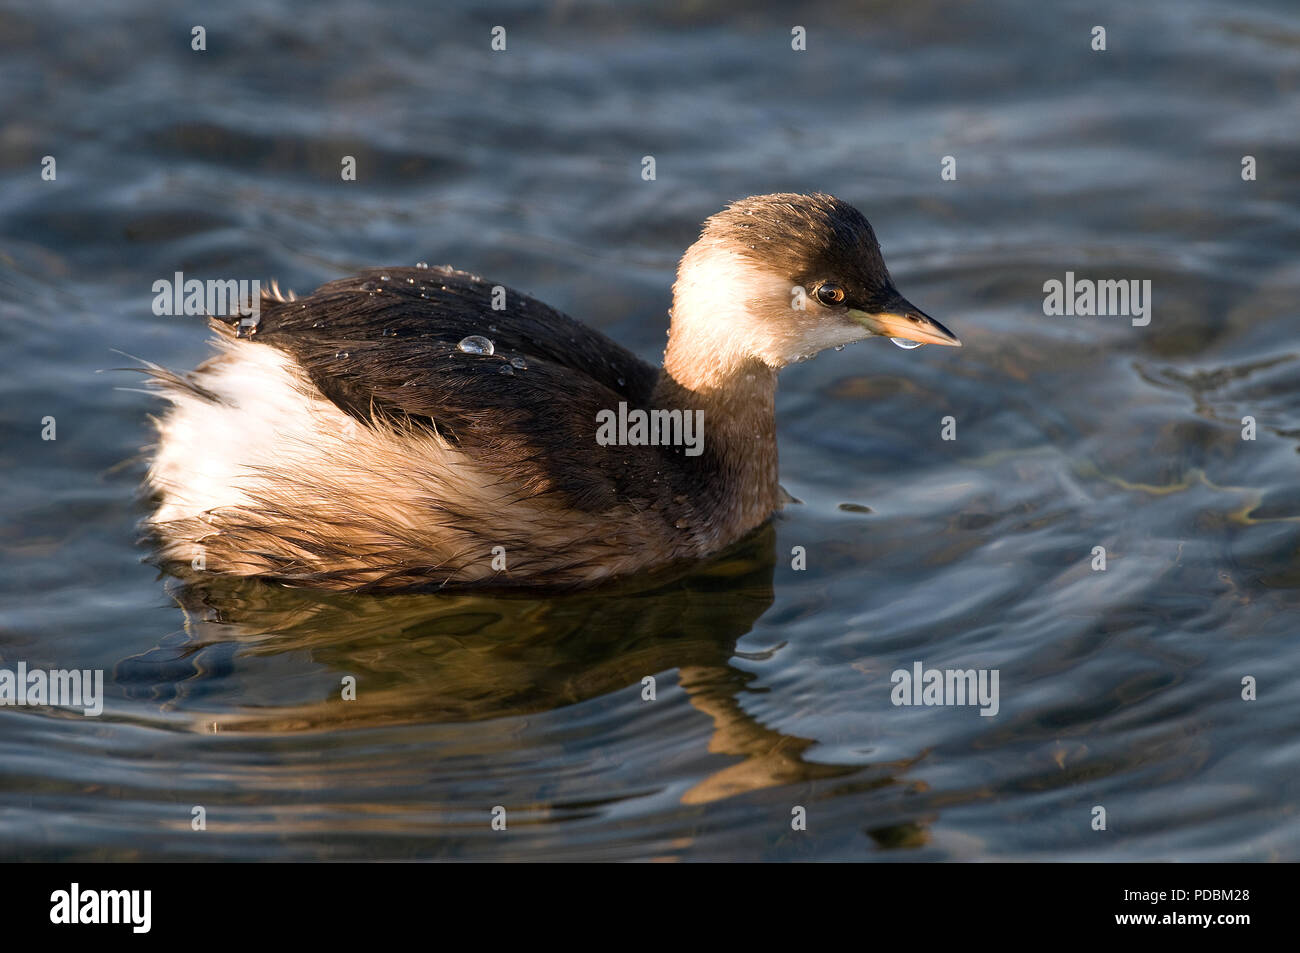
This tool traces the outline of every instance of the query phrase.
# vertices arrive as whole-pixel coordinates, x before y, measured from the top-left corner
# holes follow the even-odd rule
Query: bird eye
[[[820,286],[816,291],[817,296],[822,303],[829,305],[841,304],[845,298],[845,293],[842,287],[837,285],[828,283]]]

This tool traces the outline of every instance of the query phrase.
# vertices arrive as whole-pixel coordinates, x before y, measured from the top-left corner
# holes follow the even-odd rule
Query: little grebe
[[[893,286],[871,226],[856,209],[829,195],[776,194],[747,198],[708,219],[679,265],[663,368],[653,367],[601,334],[534,299],[452,268],[389,268],[330,282],[306,298],[264,294],[257,325],[240,330],[239,315],[214,319],[220,353],[184,377],[154,368],[154,384],[171,405],[156,423],[160,440],[147,478],[158,505],[147,524],[163,562],[332,590],[422,586],[581,586],[718,552],[767,520],[780,506],[774,412],[777,371],[789,363],[877,334],[914,347],[915,342],[959,346],[958,338],[905,300]]]

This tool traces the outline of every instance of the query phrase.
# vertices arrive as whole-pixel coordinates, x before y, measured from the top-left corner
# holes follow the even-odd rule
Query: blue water
[[[231,2],[220,5],[0,1],[0,541],[0,668],[104,668],[107,699],[101,717],[48,708],[0,708],[0,857],[8,859],[809,859],[1300,860],[1300,615],[1300,207],[1300,12],[1290,3],[830,3],[733,11],[730,4],[468,5]],[[258,278],[302,291],[370,265],[448,262],[533,294],[657,360],[676,261],[706,216],[736,197],[775,190],[832,191],[869,215],[902,292],[961,336],[965,348],[903,351],[874,340],[788,369],[778,399],[782,483],[799,501],[736,552],[685,576],[567,597],[325,596],[250,583],[183,586],[155,571],[135,537],[151,399],[138,391],[127,354],[185,370],[209,353],[201,321],[152,314],[152,282],[172,276]],[[1044,315],[1043,283],[1066,275],[1152,281],[1152,321]],[[999,672],[1000,711],[891,704],[891,673],[914,665]],[[790,50],[792,26],[807,27],[807,51]],[[206,26],[207,52],[190,50],[193,25]],[[341,156],[357,158],[357,181],[340,179]],[[338,699],[346,675],[358,679],[357,701]],[[1107,27],[1107,50],[1090,49],[1092,26]],[[489,49],[497,24],[507,26],[507,51]],[[1255,156],[1257,179],[1242,181],[1242,156]],[[44,155],[56,157],[57,179],[41,180]]]

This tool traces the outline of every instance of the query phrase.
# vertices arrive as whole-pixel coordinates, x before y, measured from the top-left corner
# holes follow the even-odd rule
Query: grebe
[[[905,300],[894,287],[870,224],[855,208],[829,195],[772,194],[744,199],[708,219],[679,264],[663,368],[654,368],[605,336],[534,299],[451,267],[377,269],[325,284],[308,297],[264,293],[257,325],[241,330],[239,315],[212,320],[220,353],[184,377],[153,368],[154,385],[171,405],[156,423],[159,437],[147,479],[158,505],[146,524],[163,563],[341,591],[426,586],[579,587],[716,553],[765,522],[780,507],[774,410],[777,371],[821,351],[879,334],[902,344],[961,345],[953,334]]]

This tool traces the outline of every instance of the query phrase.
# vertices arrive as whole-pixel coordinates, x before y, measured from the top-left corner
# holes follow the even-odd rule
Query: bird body
[[[896,296],[865,218],[830,196],[781,195],[745,200],[711,219],[679,269],[665,367],[656,369],[595,330],[525,295],[449,267],[377,269],[326,284],[307,297],[266,295],[252,331],[216,319],[218,354],[186,376],[158,373],[154,384],[171,405],[157,422],[159,439],[147,480],[158,505],[147,522],[162,561],[298,585],[347,590],[440,586],[583,586],[715,553],[766,521],[780,505],[774,407],[777,371],[792,360],[878,332],[854,316],[853,305],[886,302],[895,310],[856,313],[907,324],[914,337],[955,344],[956,338]],[[610,414],[637,414],[659,426],[633,440],[623,425],[610,440]],[[689,443],[665,423],[688,419],[702,429]],[[799,310],[790,289],[810,287],[823,298]]]

